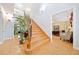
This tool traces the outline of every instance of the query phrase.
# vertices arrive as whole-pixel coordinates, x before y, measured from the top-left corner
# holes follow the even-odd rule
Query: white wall
[[[32,12],[32,17],[38,24],[45,32],[51,39],[52,36],[52,27],[51,29],[52,25],[52,15],[57,14],[55,13],[60,12],[64,10],[72,8],[74,4],[47,4],[46,8],[44,12],[40,13],[40,11],[32,11],[33,13]],[[36,6],[38,6],[37,4]],[[36,9],[38,9],[37,7]],[[40,10],[40,7],[39,8]],[[34,7],[34,9],[35,9],[35,8]]]
[[[13,24],[14,26],[13,22],[9,21],[8,19],[9,15],[8,17],[5,10],[2,6],[0,6],[1,10],[0,8],[0,42],[3,43],[3,41],[11,38],[14,36],[14,27]],[[5,16],[5,14],[6,14],[6,15]]]
[[[72,9],[62,11],[57,13],[54,15],[52,15],[52,21],[69,21],[71,14],[71,13],[73,10],[73,8],[70,8]]]
[[[2,24],[3,22],[2,12],[0,7],[0,44],[3,40],[3,33],[2,35],[3,29],[2,30],[3,26]]]
[[[73,27],[73,46],[74,48],[79,50],[79,4],[76,4],[75,8],[74,6],[74,14]]]
[[[33,4],[36,5],[31,8],[33,8],[32,11],[33,9],[32,14],[31,16],[36,23],[40,26],[49,37],[51,36],[51,21],[52,20],[48,19],[52,17],[46,17],[49,15],[45,13],[47,13],[47,11],[46,11],[42,13],[40,12],[41,4]]]
[[[5,18],[4,21],[4,25],[5,23],[4,28],[4,38],[5,40],[9,39],[13,39],[12,38],[14,35],[14,23]]]

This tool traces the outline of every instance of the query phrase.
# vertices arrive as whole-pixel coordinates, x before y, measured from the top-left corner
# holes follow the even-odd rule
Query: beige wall
[[[51,24],[54,26],[55,25],[59,25],[60,32],[62,30],[66,30],[69,26],[70,28],[70,24],[69,21],[55,21]],[[53,31],[53,26],[52,29]]]

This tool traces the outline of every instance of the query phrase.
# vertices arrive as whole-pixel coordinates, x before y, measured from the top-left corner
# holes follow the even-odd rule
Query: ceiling
[[[1,3],[1,4],[3,7],[6,13],[10,13],[11,14],[15,13],[19,14],[23,14],[23,10],[27,11],[27,9],[30,10],[30,13],[36,16],[37,16],[37,13],[38,15],[41,11],[40,10],[44,11],[47,10],[47,12],[51,12],[51,10],[53,14],[54,13],[62,9],[65,9],[66,7],[68,5],[69,6],[71,4],[66,4],[66,5],[65,4],[53,4],[49,3],[51,4],[45,3],[14,3],[16,4],[12,3]],[[65,6],[65,7],[63,6],[64,5],[65,5]],[[71,5],[73,5],[72,3]],[[54,8],[54,6],[55,6],[55,7]],[[59,9],[59,7],[60,7],[60,8]],[[44,9],[45,8],[47,9]]]
[[[4,9],[6,13],[11,13],[12,14],[14,12],[18,11],[17,10],[21,12],[21,11],[25,10],[30,9],[32,13],[39,13],[40,9],[42,6],[43,5],[45,4],[41,3],[14,3],[16,4],[12,3],[1,3],[1,5]],[[15,11],[14,10],[14,9],[18,9]]]

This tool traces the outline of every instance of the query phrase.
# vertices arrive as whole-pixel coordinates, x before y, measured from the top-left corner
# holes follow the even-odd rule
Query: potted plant
[[[14,35],[18,35],[19,36],[19,40],[20,44],[23,44],[25,39],[24,34],[27,30],[27,22],[25,16],[22,16],[20,15],[16,17],[15,16],[16,20],[14,26]]]

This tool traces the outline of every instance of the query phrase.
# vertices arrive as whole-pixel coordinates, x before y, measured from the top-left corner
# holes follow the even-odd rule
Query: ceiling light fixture
[[[32,10],[30,8],[26,8],[26,11],[30,12]]]
[[[42,4],[41,9],[40,7],[40,12],[46,11],[45,10],[48,4]]]
[[[31,13],[31,9],[30,8],[26,8],[25,10],[26,14],[30,14]]]

